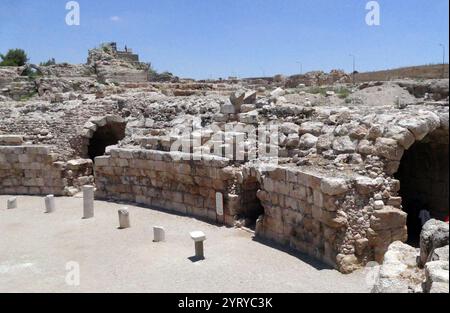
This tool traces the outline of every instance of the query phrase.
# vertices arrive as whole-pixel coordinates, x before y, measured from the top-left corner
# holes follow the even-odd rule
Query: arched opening
[[[37,66],[33,64],[27,64],[23,70],[20,75],[23,76],[31,76],[33,77],[38,76],[42,76],[43,74],[41,69]]]
[[[88,153],[90,159],[95,160],[95,157],[104,155],[106,147],[117,144],[121,140],[125,137],[125,133],[126,123],[114,122],[109,122],[105,125],[97,128],[93,135],[89,140]]]
[[[241,191],[242,196],[241,205],[241,209],[237,217],[240,222],[240,225],[249,229],[255,231],[258,218],[262,215],[264,215],[264,208],[260,200],[257,195],[258,190],[260,190],[260,185],[256,177],[257,176],[250,176],[250,175],[245,178],[243,183],[243,187]]]
[[[395,177],[400,181],[401,185],[400,194],[403,200],[403,209],[408,215],[407,223],[408,229],[409,244],[418,246],[420,237],[420,233],[424,222],[428,217],[443,220],[448,216],[449,206],[448,207],[449,195],[449,167],[448,132],[435,131],[422,140],[415,143],[410,149],[406,151],[401,161],[400,167]]]

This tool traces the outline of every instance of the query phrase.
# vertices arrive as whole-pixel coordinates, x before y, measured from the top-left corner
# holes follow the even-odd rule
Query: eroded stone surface
[[[424,226],[421,234],[420,247],[420,265],[423,266],[433,258],[433,254],[436,249],[448,246],[449,242],[449,226],[447,223],[435,220],[429,220]]]
[[[391,242],[407,240],[406,206],[412,201],[402,201],[401,184],[397,175],[406,154],[419,142],[429,145],[434,153],[443,152],[448,142],[448,81],[416,82],[399,81],[366,83],[354,87],[347,85],[349,76],[338,71],[328,74],[317,72],[306,74],[303,82],[277,77],[270,81],[260,80],[195,81],[174,79],[151,81],[144,75],[147,69],[132,53],[124,54],[108,44],[105,49],[91,50],[87,64],[77,65],[62,64],[38,68],[41,74],[33,83],[20,78],[21,68],[0,68],[0,115],[0,193],[74,195],[86,184],[96,184],[98,198],[130,201],[203,218],[216,223],[241,226],[256,224],[256,235],[306,253],[345,272],[350,272],[372,260],[381,262]],[[436,208],[448,199],[448,180],[435,174],[448,170],[431,157],[417,158],[418,163],[440,164],[422,182],[435,188],[426,195],[440,200],[428,206],[441,217],[448,208]],[[276,153],[263,158],[257,136],[251,135],[253,127],[266,126],[257,133],[268,135],[270,143],[264,142],[265,148]],[[216,215],[216,192],[223,193],[224,216]],[[89,147],[104,142],[103,152],[90,155]],[[333,83],[348,90],[349,96],[340,97]],[[106,141],[118,128],[124,132],[112,142]],[[325,94],[316,93],[311,87],[324,83]],[[427,90],[428,97],[418,90]]]
[[[388,250],[385,255],[383,263],[373,289],[373,293],[412,293],[421,291],[421,285],[424,279],[424,273],[417,266],[417,261],[418,251],[414,248],[397,241],[390,245]]]

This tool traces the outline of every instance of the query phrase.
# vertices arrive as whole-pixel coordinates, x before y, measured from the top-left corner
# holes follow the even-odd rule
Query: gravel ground
[[[18,197],[18,209],[6,210],[7,196],[0,196],[0,292],[195,292],[231,293],[250,292],[264,293],[269,292],[368,292],[363,272],[345,275],[303,257],[252,240],[252,234],[242,230],[216,226],[194,219],[129,205],[132,229],[118,230],[118,210],[125,205],[95,201],[95,219],[82,220],[82,198],[56,198],[57,211],[52,214],[44,214],[44,201],[42,197]],[[194,262],[190,259],[194,252],[194,245],[189,236],[189,231],[200,230],[206,234],[205,250],[206,260]],[[66,262],[77,262],[80,267],[80,286],[71,286],[66,283]],[[166,230],[166,243],[153,243],[152,225],[164,226]]]

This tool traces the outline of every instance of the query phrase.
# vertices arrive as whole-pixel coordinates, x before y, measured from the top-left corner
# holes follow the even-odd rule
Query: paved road
[[[364,275],[360,272],[345,276],[334,270],[326,269],[297,255],[293,255],[252,240],[252,235],[242,230],[220,227],[189,218],[129,205],[132,229],[118,230],[118,209],[125,205],[98,201],[95,204],[95,219],[82,220],[82,198],[56,198],[57,211],[52,214],[44,214],[44,201],[42,197],[19,197],[17,210],[6,210],[7,196],[0,196],[0,292],[232,292],[367,292]],[[189,231],[200,230],[206,233],[205,252],[207,260],[193,263],[189,258],[194,254],[194,245],[189,236]],[[66,278],[72,278],[65,266],[75,261],[80,267],[80,286],[73,286],[66,284]],[[153,243],[152,225],[165,226],[167,243]],[[69,270],[77,269],[71,266]]]

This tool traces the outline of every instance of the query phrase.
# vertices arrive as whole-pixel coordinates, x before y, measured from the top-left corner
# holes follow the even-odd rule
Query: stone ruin
[[[390,245],[386,254],[382,265],[372,267],[373,289],[372,292],[377,293],[449,293],[449,225],[447,223],[433,219],[427,222],[423,227],[420,237],[420,248],[415,248],[403,243],[399,241],[395,242]]]
[[[133,83],[145,82],[148,80],[149,70],[149,65],[145,63],[139,62],[139,56],[133,53],[131,49],[126,48],[125,52],[117,49],[117,44],[115,42],[104,44],[99,48],[90,50],[89,55],[86,63],[94,68],[99,80],[107,82],[117,83],[118,82],[135,82]]]
[[[148,69],[132,52],[118,52],[115,45],[110,44],[90,51],[87,64],[77,65],[61,64],[38,68],[40,75],[33,78],[21,76],[23,68],[0,68],[0,194],[74,196],[87,184],[96,185],[96,199],[130,202],[191,216],[222,225],[254,229],[257,238],[307,254],[345,273],[349,273],[372,261],[382,262],[389,246],[394,242],[418,241],[421,226],[418,222],[419,211],[426,208],[434,219],[444,220],[448,215],[448,153],[449,135],[448,80],[370,82],[353,86],[344,79],[325,86],[327,92],[319,93],[306,84],[282,89],[276,82],[238,81],[194,82],[190,80],[164,83],[149,81],[144,74]]]

